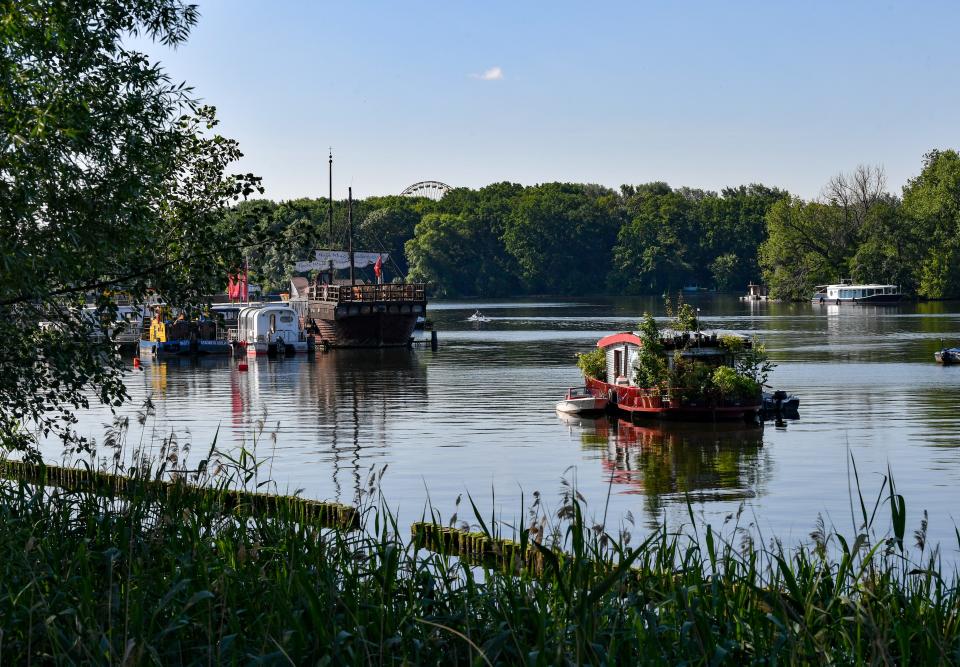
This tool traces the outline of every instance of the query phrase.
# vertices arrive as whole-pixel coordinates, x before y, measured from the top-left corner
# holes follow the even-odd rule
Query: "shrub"
[[[745,341],[743,337],[735,334],[725,334],[720,336],[719,340],[722,347],[735,354],[742,352],[745,347]]]
[[[577,364],[584,376],[588,378],[601,379],[605,377],[606,367],[605,369],[606,356],[604,350],[598,348],[590,352],[581,354],[577,354]]]
[[[645,313],[638,327],[641,346],[636,364],[634,382],[638,387],[651,388],[660,386],[667,380],[668,371],[658,327],[653,317],[649,313]]]

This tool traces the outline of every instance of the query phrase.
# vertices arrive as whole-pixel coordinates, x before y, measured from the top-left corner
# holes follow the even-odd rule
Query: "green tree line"
[[[421,198],[377,197],[354,201],[354,248],[391,253],[386,270],[386,280],[405,278],[429,283],[435,294],[445,296],[499,296],[533,294],[661,293],[692,284],[732,290],[759,276],[758,247],[766,238],[765,215],[774,203],[789,196],[785,191],[757,184],[725,189],[719,193],[687,188],[673,189],[664,182],[622,187],[619,191],[592,184],[549,183],[527,187],[505,181],[477,189],[455,188],[438,201]],[[258,249],[249,254],[251,278],[269,289],[284,289],[296,261],[309,258],[314,247],[346,248],[346,201],[334,201],[332,233],[326,199],[300,199],[279,203],[263,200],[243,202],[231,211],[235,226],[259,228],[287,241],[274,247]]]
[[[778,188],[755,183],[716,191],[671,186],[662,182],[621,186],[619,191],[593,184],[548,183],[527,187],[503,181],[479,189],[455,188],[438,201],[395,196],[354,201],[355,248],[390,253],[385,279],[427,282],[437,296],[501,296],[535,294],[661,294],[692,285],[724,291],[740,291],[751,281],[768,284],[774,298],[807,299],[815,286],[848,278],[861,282],[898,283],[906,293],[928,298],[960,298],[960,157],[953,149],[926,154],[921,173],[904,187],[901,197],[888,192],[882,168],[863,166],[830,179],[817,199],[804,200]],[[308,258],[315,247],[346,248],[346,201],[334,201],[332,234],[326,199],[301,199],[279,203],[263,200],[243,202],[230,214],[280,237],[288,242],[253,251],[250,258],[252,277],[269,289],[285,289],[295,261]]]

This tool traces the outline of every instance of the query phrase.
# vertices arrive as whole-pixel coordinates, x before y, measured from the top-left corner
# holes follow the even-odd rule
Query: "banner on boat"
[[[335,251],[317,250],[315,254],[315,261],[303,261],[295,263],[295,270],[299,272],[314,270],[326,270],[330,268],[331,261],[334,269],[346,269],[350,267],[350,256],[348,251]],[[354,268],[363,268],[367,266],[376,264],[378,260],[386,261],[390,253],[354,252]]]

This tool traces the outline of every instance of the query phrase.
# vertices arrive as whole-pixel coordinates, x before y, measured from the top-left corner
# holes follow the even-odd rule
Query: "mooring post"
[[[438,348],[438,335],[436,330],[431,330],[431,350],[436,351]]]

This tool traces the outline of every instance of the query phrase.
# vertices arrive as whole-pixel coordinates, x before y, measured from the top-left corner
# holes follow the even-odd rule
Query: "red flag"
[[[227,289],[228,297],[231,301],[238,297],[238,293],[239,285],[235,283],[233,274],[228,274],[228,285]]]
[[[378,259],[374,265],[373,269],[378,282],[380,282],[382,278],[382,265],[383,267],[382,259],[382,255],[378,255]]]

